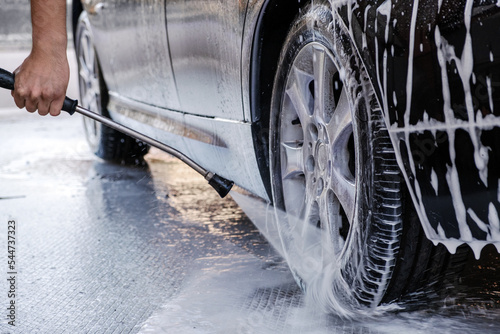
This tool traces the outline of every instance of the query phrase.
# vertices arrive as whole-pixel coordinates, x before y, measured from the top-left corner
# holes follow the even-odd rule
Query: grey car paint
[[[241,80],[241,45],[243,29],[245,21],[246,1],[188,0],[166,2],[167,27],[173,67],[182,111],[192,114],[198,114],[233,120],[243,120]]]
[[[135,1],[107,0],[102,2],[89,1],[85,2],[89,18],[95,31],[94,38],[105,80],[109,90],[129,99],[164,108],[175,110],[181,110],[175,86],[175,81],[171,65],[165,21],[165,1]]]
[[[185,153],[201,165],[210,170],[217,170],[219,175],[235,181],[239,186],[268,200],[268,194],[260,175],[253,144],[251,125],[244,116],[243,107],[249,97],[242,95],[241,40],[252,41],[243,37],[246,2],[238,2],[235,6],[224,7],[216,1],[153,1],[107,0],[103,1],[84,1],[83,4],[95,31],[96,47],[99,51],[99,58],[110,94],[109,110],[112,118],[125,125],[132,127]],[[204,27],[203,31],[187,29],[186,24]],[[177,92],[175,84],[180,82],[186,86]],[[238,18],[237,22],[227,21],[228,14]],[[214,14],[205,16],[201,15],[201,8]],[[166,16],[162,16],[161,7],[168,9]],[[186,65],[188,61],[199,65],[194,67]],[[192,94],[204,91],[201,97]],[[168,42],[173,43],[169,54]],[[226,15],[215,14],[222,10]],[[166,26],[170,29],[167,37]]]

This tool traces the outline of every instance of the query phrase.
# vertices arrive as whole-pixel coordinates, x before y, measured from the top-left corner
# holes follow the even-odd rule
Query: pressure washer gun
[[[223,199],[229,192],[234,184],[233,182],[205,169],[179,151],[169,146],[154,139],[129,128],[113,121],[113,120],[84,108],[78,105],[78,101],[66,97],[62,109],[72,115],[76,112],[95,120],[109,127],[136,139],[144,142],[170,154],[181,160],[204,177],[208,182],[217,192]],[[0,69],[0,87],[11,90],[14,90],[15,77],[12,73],[1,68]]]

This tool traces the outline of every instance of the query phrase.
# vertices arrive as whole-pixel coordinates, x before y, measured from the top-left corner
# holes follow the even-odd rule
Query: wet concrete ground
[[[0,162],[0,218],[4,227],[0,232],[1,249],[7,250],[7,221],[16,221],[16,254],[17,288],[16,333],[92,333],[137,332],[155,311],[183,292],[182,288],[191,275],[218,275],[227,270],[240,271],[249,266],[253,269],[239,278],[263,283],[270,286],[286,282],[281,291],[296,290],[284,265],[242,212],[231,199],[221,200],[199,176],[165,154],[152,152],[148,157],[149,168],[131,168],[106,163],[93,157],[86,146],[79,116],[41,117],[12,109],[3,109],[0,115],[0,135],[2,143]],[[9,300],[6,281],[2,280],[0,298],[4,311]],[[6,276],[8,255],[5,250],[0,256]],[[2,313],[1,333],[10,332]],[[217,304],[217,294],[209,288],[213,305]],[[240,281],[234,294],[248,288]],[[238,298],[223,299],[222,303],[237,303]],[[199,288],[205,290],[202,281],[198,281]],[[223,278],[224,284],[235,284]],[[184,316],[189,318],[192,307]]]
[[[494,251],[480,262],[472,261],[460,284],[451,287],[446,296],[415,311],[382,314],[353,321],[322,314],[306,301],[294,282],[285,264],[232,199],[220,199],[199,176],[177,161],[158,151],[152,151],[147,157],[148,167],[134,168],[106,163],[91,154],[85,144],[81,116],[42,117],[12,108],[2,108],[0,114],[0,278],[0,333],[405,333],[497,333],[500,324],[498,256]],[[9,221],[16,221],[15,261],[16,297],[9,298],[7,237]],[[6,316],[11,299],[16,301],[16,328],[8,325]]]

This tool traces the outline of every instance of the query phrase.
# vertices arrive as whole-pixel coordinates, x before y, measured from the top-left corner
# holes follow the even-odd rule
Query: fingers
[[[21,109],[25,108],[28,112],[33,113],[38,110],[38,113],[43,116],[47,115],[50,111],[51,99],[44,98],[42,94],[37,91],[39,90],[34,89],[29,93],[27,93],[27,90],[21,87],[20,87],[11,92],[11,94],[14,98],[15,103],[17,107]]]
[[[17,92],[13,91],[11,91],[11,95],[14,99],[14,101],[17,107],[21,109],[25,107],[25,100],[18,95]]]
[[[52,102],[47,110],[48,110],[48,113],[52,116],[58,116],[60,113],[63,105],[64,99],[63,97],[63,99],[59,99],[52,101]]]
[[[16,106],[21,109],[24,108],[29,112],[31,113],[35,112],[38,108],[38,99],[29,97],[25,94],[23,90],[19,89],[15,89],[17,90],[12,91],[11,95],[13,96]]]
[[[49,114],[52,116],[59,116],[62,108],[64,100],[58,99],[60,100],[43,99],[39,100],[35,98],[30,98],[26,99],[19,95],[21,94],[15,94],[13,90],[11,94],[13,96],[16,106],[21,109],[25,108],[28,112],[33,113],[37,111],[41,116],[45,116]]]
[[[20,70],[19,66],[13,73],[16,79],[13,92],[11,90],[11,95],[14,99],[14,101],[17,107],[21,109],[25,108],[26,104],[27,90],[20,84],[21,80],[19,78],[18,74]],[[28,111],[33,112],[34,110],[31,111],[27,109]]]
[[[62,108],[64,100],[64,95],[62,98],[58,96],[50,91],[46,92],[40,92],[40,90],[36,88],[32,88],[32,89],[28,94],[28,91],[22,87],[16,87],[14,91],[11,92],[11,94],[14,99],[16,105],[19,109],[25,108],[28,112],[33,113],[37,111],[42,117],[49,114],[53,116],[58,116]]]
[[[33,113],[38,110],[38,101],[36,100],[25,100],[25,107],[28,112]],[[42,115],[44,114],[40,111],[39,110],[40,115]]]
[[[54,116],[58,116],[62,107],[64,99],[58,96],[50,91],[43,93],[35,96],[39,96],[39,98],[33,97],[29,100],[31,102],[26,101],[26,109],[31,112],[36,105],[36,109],[33,110],[38,109],[38,113],[43,116],[50,114],[50,115]]]
[[[40,99],[37,106],[38,108],[38,113],[43,116],[44,116],[48,114],[50,109],[51,101],[41,98],[41,101]],[[31,111],[27,108],[25,108],[29,111]]]

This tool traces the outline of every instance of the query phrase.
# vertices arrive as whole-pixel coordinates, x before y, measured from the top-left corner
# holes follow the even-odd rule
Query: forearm
[[[66,54],[67,39],[66,24],[66,0],[31,0],[32,34],[34,52],[43,52],[47,54],[58,54],[56,55]]]
[[[38,110],[39,114],[44,115],[48,114],[59,115],[63,103],[69,79],[69,67],[66,52],[67,43],[66,20],[66,0],[31,0],[32,34],[33,43],[31,53],[15,71],[15,85],[12,94],[19,109],[25,107],[30,113]]]

